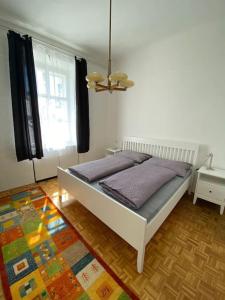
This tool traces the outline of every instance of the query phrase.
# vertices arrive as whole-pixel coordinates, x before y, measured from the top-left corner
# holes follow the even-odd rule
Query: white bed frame
[[[143,270],[145,251],[146,245],[182,197],[186,191],[191,191],[193,173],[184,182],[174,194],[148,224],[146,219],[118,202],[109,196],[93,187],[76,177],[70,174],[68,170],[64,170],[58,166],[58,179],[60,200],[64,189],[103,222],[133,247],[137,250],[137,270],[140,274]],[[159,157],[187,162],[193,164],[193,170],[195,170],[198,152],[198,144],[186,142],[174,141],[155,139],[144,139],[132,137],[128,137],[123,139],[122,146],[122,150],[130,150],[148,153]]]

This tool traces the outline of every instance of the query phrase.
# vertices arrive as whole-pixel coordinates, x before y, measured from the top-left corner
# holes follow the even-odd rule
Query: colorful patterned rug
[[[60,300],[73,300],[77,299],[82,300],[94,299],[98,300],[117,300],[138,299],[119,279],[103,261],[96,254],[90,246],[88,246],[81,236],[61,213],[43,191],[40,187],[32,189],[9,196],[0,199],[0,243],[1,247],[0,262],[0,269],[2,281],[6,299],[27,300],[45,300],[49,299]]]

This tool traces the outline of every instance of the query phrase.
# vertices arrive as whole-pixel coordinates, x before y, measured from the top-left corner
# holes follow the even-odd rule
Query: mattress
[[[176,176],[162,187],[153,195],[149,198],[141,208],[137,210],[136,209],[134,210],[130,208],[129,209],[133,210],[133,211],[148,220],[146,221],[148,222],[152,221],[151,220],[158,212],[167,202],[172,196],[187,179],[187,178],[191,176],[191,171],[188,171],[185,177]],[[90,184],[91,185],[95,188],[104,193],[103,189],[101,187],[98,183],[98,181]]]

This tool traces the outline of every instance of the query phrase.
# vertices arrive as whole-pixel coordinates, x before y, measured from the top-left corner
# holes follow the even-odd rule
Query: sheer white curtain
[[[41,127],[43,147],[45,153],[57,150],[61,150],[67,147],[76,145],[76,126],[75,121],[76,117],[75,94],[75,62],[74,58],[63,54],[40,44],[34,43],[33,48],[37,83],[39,108]]]

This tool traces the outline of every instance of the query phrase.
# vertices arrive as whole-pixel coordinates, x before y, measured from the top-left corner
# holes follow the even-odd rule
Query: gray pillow
[[[127,158],[131,160],[136,163],[141,163],[145,161],[146,160],[147,160],[152,157],[151,155],[144,153],[142,153],[134,151],[125,150],[123,151],[122,151],[116,154],[117,155],[119,155]]]
[[[188,163],[184,162],[171,160],[158,158],[159,157],[154,157],[149,160],[150,161],[144,162],[146,163],[155,165],[170,169],[171,170],[172,170],[178,175],[176,176],[185,177],[187,173],[190,169],[191,169],[192,165]]]

